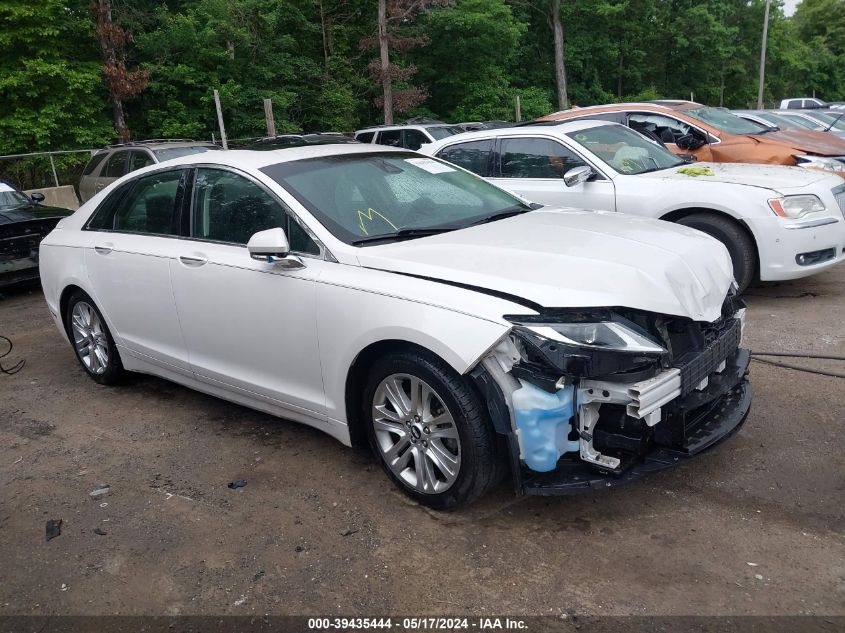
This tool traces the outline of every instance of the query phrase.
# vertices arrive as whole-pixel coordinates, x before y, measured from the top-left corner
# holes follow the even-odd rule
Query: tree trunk
[[[617,97],[620,98],[622,97],[623,85],[623,74],[624,64],[623,55],[621,50],[619,55],[618,70],[618,76]]]
[[[327,25],[322,0],[320,0],[319,5],[320,16],[322,37],[324,57],[325,67],[328,67],[329,53],[329,46],[327,34]]]
[[[564,110],[568,109],[569,105],[564,55],[564,46],[563,29],[560,16],[560,10],[561,0],[553,0],[551,7],[553,31],[554,37],[555,73],[558,98],[558,105],[560,110]]]
[[[114,28],[110,0],[92,0],[92,10],[95,14],[97,25],[97,32],[102,54],[104,65],[107,69],[116,69],[118,65],[118,53],[117,48],[111,35]],[[121,141],[127,143],[130,139],[130,133],[126,122],[122,100],[109,86],[109,98],[112,108],[115,129]]]
[[[387,29],[387,13],[386,0],[379,0],[378,7],[378,37],[380,53],[380,70],[383,92],[383,96],[384,124],[393,124],[393,107],[392,80],[390,75],[389,44]]]

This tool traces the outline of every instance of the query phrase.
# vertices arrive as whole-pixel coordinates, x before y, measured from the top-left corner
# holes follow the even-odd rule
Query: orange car
[[[829,139],[803,137],[764,129],[735,115],[726,109],[709,107],[695,102],[666,100],[642,103],[628,103],[576,108],[547,115],[532,122],[547,125],[552,122],[591,119],[607,120],[623,124],[666,145],[671,151],[692,154],[699,160],[713,162],[736,162],[793,165],[835,172],[845,179],[845,140],[831,135]]]

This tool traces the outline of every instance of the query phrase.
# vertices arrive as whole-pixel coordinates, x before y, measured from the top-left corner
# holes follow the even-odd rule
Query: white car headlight
[[[781,217],[794,219],[803,217],[807,214],[826,210],[825,206],[819,198],[814,195],[806,194],[804,195],[792,195],[768,200],[768,204],[774,213]]]
[[[806,155],[794,155],[798,166],[808,168],[812,168],[838,172],[845,172],[845,164],[834,158]]]
[[[618,322],[609,321],[605,322],[581,323],[557,323],[524,325],[526,328],[547,339],[574,346],[626,352],[647,353],[661,353],[666,351],[663,347],[650,339]]]

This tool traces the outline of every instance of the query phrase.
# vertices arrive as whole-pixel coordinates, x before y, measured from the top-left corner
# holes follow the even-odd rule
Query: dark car
[[[6,182],[0,179],[0,287],[39,279],[38,256],[40,242],[56,225],[60,219],[72,214],[73,210],[42,205],[44,194],[34,192],[30,197]]]

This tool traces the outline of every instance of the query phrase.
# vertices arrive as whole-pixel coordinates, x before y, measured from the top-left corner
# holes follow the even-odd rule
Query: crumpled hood
[[[506,293],[548,308],[625,307],[707,321],[717,319],[733,278],[729,255],[722,244],[701,232],[667,222],[613,213],[545,207],[539,210],[482,225],[423,238],[359,249],[358,257],[361,265],[372,268],[427,277]]]
[[[799,131],[778,130],[755,138],[766,140],[773,140],[790,146],[798,153],[805,153],[823,156],[845,156],[845,141],[833,135],[813,135],[809,136]]]
[[[806,187],[816,182],[827,179],[831,180],[831,188],[841,184],[841,179],[825,172],[798,167],[790,167],[782,165],[695,162],[688,165],[643,174],[639,177],[665,180],[708,182],[755,186],[777,192],[782,192],[792,189]],[[683,170],[695,172],[702,168],[708,168],[713,175],[690,175]]]

